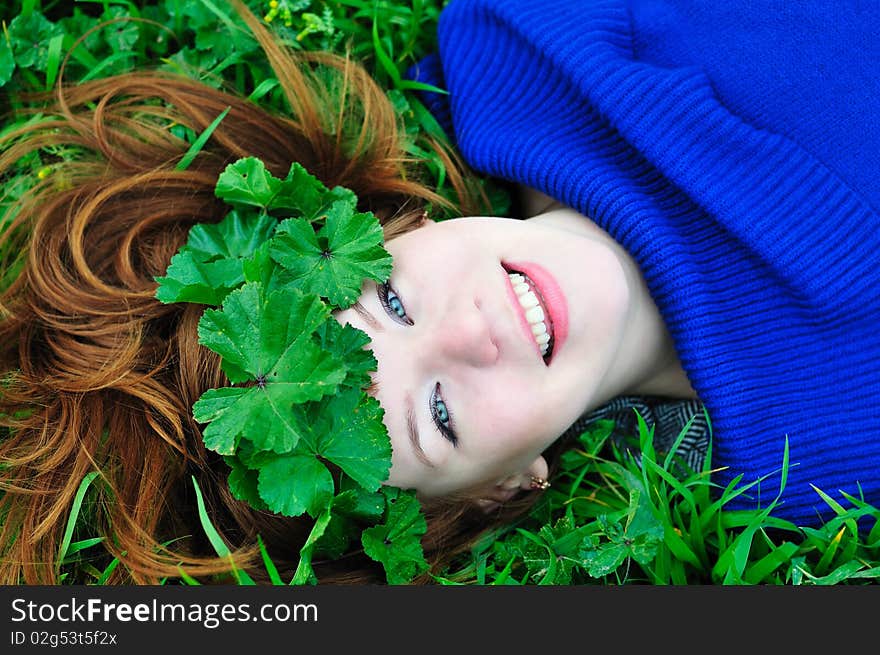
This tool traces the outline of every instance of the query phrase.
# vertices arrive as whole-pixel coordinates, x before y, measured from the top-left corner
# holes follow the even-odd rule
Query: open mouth
[[[525,273],[516,269],[503,265],[503,269],[507,272],[510,283],[533,339],[540,351],[544,363],[548,365],[552,357],[555,343],[553,322],[551,312],[540,289],[534,281]]]

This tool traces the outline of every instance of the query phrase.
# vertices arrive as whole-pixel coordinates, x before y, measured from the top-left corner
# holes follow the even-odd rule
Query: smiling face
[[[482,490],[500,484],[514,489],[527,474],[547,475],[541,453],[587,409],[621,391],[615,364],[621,363],[624,346],[633,336],[629,324],[632,312],[634,280],[630,264],[618,246],[596,226],[572,210],[559,210],[525,220],[476,216],[431,223],[386,242],[395,264],[386,286],[366,281],[357,306],[336,313],[337,319],[367,332],[378,363],[376,395],[384,409],[393,450],[389,484],[415,489],[425,497]]]

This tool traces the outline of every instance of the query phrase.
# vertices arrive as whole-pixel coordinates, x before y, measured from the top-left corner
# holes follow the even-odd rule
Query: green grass
[[[817,499],[832,508],[836,517],[819,528],[804,528],[769,516],[769,511],[731,512],[724,508],[737,491],[712,486],[709,460],[701,471],[682,472],[674,453],[655,453],[651,433],[644,425],[634,438],[642,454],[640,462],[609,443],[610,423],[597,421],[565,452],[551,486],[529,516],[488,536],[435,579],[442,585],[630,585],[757,584],[780,585],[875,584],[880,575],[880,510],[853,497],[845,508],[817,489]],[[215,85],[225,81],[267,108],[283,108],[283,98],[256,46],[239,28],[223,2],[208,0],[81,0],[77,2],[23,0],[0,18],[0,112],[19,107],[22,92],[46,90],[57,81],[64,54],[71,52],[64,79],[85,80],[142,66],[175,70]],[[248,2],[275,27],[280,38],[294,49],[343,51],[348,48],[386,90],[404,120],[410,154],[424,157],[426,172],[442,194],[446,188],[443,162],[418,148],[418,135],[444,136],[415,93],[419,86],[405,79],[406,68],[435,49],[436,22],[444,2],[433,0],[405,4],[383,0],[279,0],[276,7],[260,0]],[[89,490],[100,481],[93,472],[82,481],[58,555],[65,583],[103,584],[121,562],[102,559],[101,539],[89,536],[86,519]],[[6,194],[0,212],[0,223],[11,218],[16,199],[38,179],[51,174],[53,162],[76,153],[53,150],[20,161],[14,175],[3,181]],[[200,504],[201,526],[220,557],[229,555]],[[510,203],[502,187],[481,179],[501,214]],[[205,133],[190,136],[191,150],[180,165],[185,168],[223,115]],[[281,578],[264,549],[263,565],[274,584],[292,583]],[[233,572],[239,584],[253,583],[246,571]],[[101,20],[133,18],[93,31]],[[0,285],[16,274],[14,270],[0,271]],[[198,584],[182,570],[178,583]],[[70,51],[77,38],[88,33],[81,45]],[[779,462],[784,477],[790,462]],[[3,132],[17,126],[13,122],[0,127]],[[859,520],[870,529],[859,533]]]
[[[561,466],[542,502],[525,521],[485,540],[459,568],[438,582],[453,584],[636,584],[669,585],[718,584],[778,585],[875,584],[880,575],[880,511],[853,498],[851,507],[845,509],[825,496],[836,517],[818,529],[802,528],[769,515],[773,504],[760,511],[727,511],[724,506],[745,488],[718,490],[710,481],[708,461],[701,471],[691,471],[676,462],[674,448],[661,457],[652,447],[653,434],[643,423],[638,438],[642,462],[608,443],[613,424],[602,420],[592,425],[563,456]],[[856,520],[864,517],[871,530],[859,533]],[[781,462],[783,479],[787,476],[789,466],[787,461]]]
[[[716,489],[710,481],[708,461],[701,471],[686,470],[672,451],[660,455],[652,448],[653,432],[643,425],[637,438],[641,454],[639,463],[630,452],[611,445],[612,422],[596,421],[564,453],[550,488],[531,514],[517,524],[504,527],[486,536],[469,554],[460,558],[434,579],[437,585],[873,585],[880,579],[880,509],[853,498],[848,509],[825,497],[837,516],[819,528],[806,528],[769,516],[772,505],[760,511],[728,511],[723,506],[743,490]],[[72,510],[63,548],[67,579],[84,584],[101,584],[119,561],[97,568],[91,564],[92,558],[100,558],[99,539],[81,538],[67,546],[91,477],[85,479]],[[197,485],[201,525],[219,557],[230,555],[205,512]],[[263,564],[273,585],[298,584],[299,580],[283,580],[263,548]],[[238,584],[254,584],[247,572],[234,570],[231,579]],[[177,583],[200,584],[182,571]],[[865,519],[871,530],[858,532],[857,520]],[[788,462],[782,462],[783,478],[788,474]]]

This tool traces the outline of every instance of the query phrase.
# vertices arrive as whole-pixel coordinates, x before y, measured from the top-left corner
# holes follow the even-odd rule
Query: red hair
[[[217,176],[227,164],[243,156],[258,156],[274,174],[284,177],[292,161],[298,161],[328,186],[342,185],[356,192],[363,210],[376,213],[388,239],[416,226],[428,206],[450,207],[450,203],[418,180],[418,166],[402,152],[398,118],[386,96],[365,71],[349,59],[326,54],[288,52],[239,1],[235,4],[265,50],[290,106],[290,115],[276,116],[240,96],[185,78],[146,70],[70,86],[61,83],[40,109],[48,117],[19,128],[3,137],[0,178],[9,176],[22,156],[53,147],[75,148],[77,156],[53,162],[50,174],[16,201],[0,238],[0,252],[17,254],[16,260],[2,262],[3,270],[22,269],[0,296],[0,516],[0,584],[53,584],[59,582],[59,547],[78,486],[88,472],[99,471],[82,514],[91,536],[101,537],[106,560],[120,559],[108,583],[155,583],[183,570],[202,579],[230,571],[230,561],[215,557],[199,525],[191,476],[195,476],[208,504],[212,521],[230,546],[237,566],[260,578],[259,534],[282,574],[291,577],[311,522],[258,512],[230,495],[223,460],[205,449],[190,407],[208,389],[227,384],[216,356],[198,344],[196,327],[203,308],[187,304],[162,305],[154,297],[156,282],[194,223],[220,221],[227,209],[213,194]],[[467,503],[450,502],[426,508],[430,529],[423,542],[434,572],[464,550],[491,522]],[[357,553],[336,561],[314,562],[319,581],[374,582],[383,579],[376,563]],[[428,145],[444,159],[460,208],[473,214],[487,208],[455,156],[442,142]],[[189,147],[167,129],[177,123],[200,133],[228,106],[229,111],[186,171],[175,168]],[[328,71],[339,84],[326,85]]]

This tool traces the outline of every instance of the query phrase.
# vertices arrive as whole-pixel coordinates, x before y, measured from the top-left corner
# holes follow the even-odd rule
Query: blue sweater
[[[880,20],[875,3],[851,1],[688,2],[681,0],[453,0],[440,16],[438,60],[425,59],[420,77],[446,88],[451,95],[432,98],[434,113],[450,130],[468,164],[486,174],[534,187],[591,217],[635,257],[673,337],[682,363],[712,420],[715,481],[721,486],[764,479],[725,506],[727,510],[766,507],[779,493],[786,440],[791,468],[774,516],[812,526],[835,515],[814,487],[850,508],[843,491],[880,507],[880,108]]]

